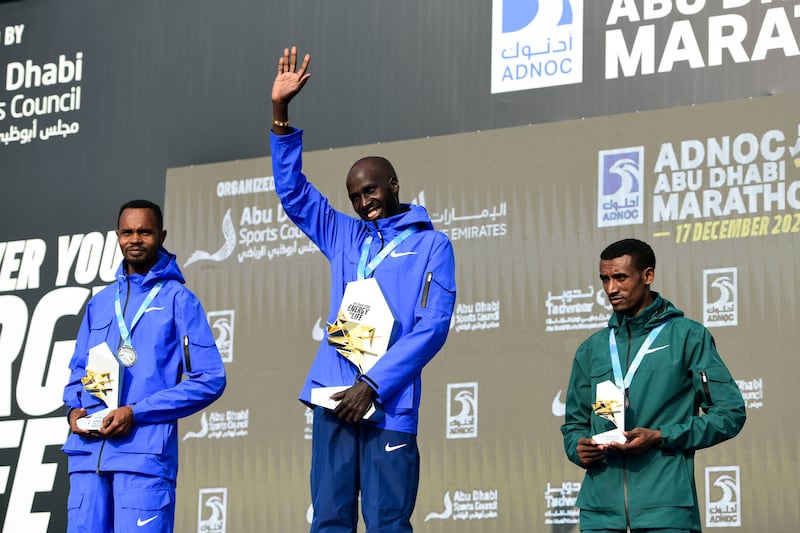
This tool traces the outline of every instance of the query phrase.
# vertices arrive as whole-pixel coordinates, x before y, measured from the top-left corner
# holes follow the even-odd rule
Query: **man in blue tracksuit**
[[[356,532],[358,498],[361,492],[362,511],[368,531],[386,533],[412,531],[410,519],[414,506],[419,478],[419,457],[416,440],[422,368],[444,346],[455,301],[454,257],[451,244],[443,233],[434,231],[425,208],[398,202],[399,182],[390,162],[381,157],[367,157],[356,162],[348,173],[346,184],[353,207],[360,220],[334,210],[302,173],[302,131],[288,126],[288,104],[307,82],[308,54],[298,70],[296,48],[284,50],[272,91],[273,113],[271,144],[275,187],[286,214],[302,229],[330,261],[332,278],[328,323],[335,322],[347,283],[373,276],[394,313],[399,328],[394,341],[382,357],[365,374],[324,341],[320,346],[299,399],[310,404],[312,388],[342,386],[350,387],[330,397],[340,402],[332,412],[317,406],[314,412],[311,476],[311,490],[314,513],[311,532]],[[361,421],[374,401],[385,415],[379,421]]]
[[[86,532],[97,533],[168,533],[173,531],[178,455],[177,419],[190,415],[209,405],[221,395],[226,385],[225,370],[201,303],[184,285],[185,280],[175,260],[162,246],[166,233],[160,207],[146,200],[135,200],[122,206],[119,213],[117,233],[123,260],[116,274],[117,281],[97,294],[88,303],[70,364],[71,374],[64,391],[71,433],[62,449],[69,457],[70,491],[68,502],[68,533]],[[82,379],[95,372],[87,364],[89,350],[104,343],[120,362],[123,375],[119,407],[106,414],[96,431],[78,427],[78,419],[107,407],[99,398],[87,391]]]

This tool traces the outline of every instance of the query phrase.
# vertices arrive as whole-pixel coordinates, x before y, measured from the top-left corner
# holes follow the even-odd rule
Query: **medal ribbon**
[[[367,264],[367,261],[373,236],[369,235],[362,245],[361,254],[357,272],[358,280],[363,280],[369,277],[383,260],[401,243],[411,235],[418,231],[416,227],[409,227],[393,239]]]
[[[614,377],[614,381],[618,388],[623,392],[629,388],[634,376],[644,357],[652,344],[670,320],[668,319],[656,327],[651,330],[635,357],[623,378],[619,353],[613,328],[610,330],[609,339],[609,346]]]
[[[156,283],[140,306],[133,319],[131,326],[129,331],[126,325],[121,306],[119,284],[117,284],[117,288],[115,296],[115,309],[117,321],[121,337],[122,337],[124,346],[131,346],[131,336],[134,328],[145,312],[165,283],[165,280],[161,280]]]

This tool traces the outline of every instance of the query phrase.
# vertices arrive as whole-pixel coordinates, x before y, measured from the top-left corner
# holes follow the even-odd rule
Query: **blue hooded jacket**
[[[131,343],[138,356],[134,365],[124,369],[120,406],[131,406],[134,418],[134,427],[127,436],[113,439],[86,438],[71,433],[62,449],[69,457],[69,472],[92,471],[122,471],[139,473],[176,480],[178,467],[178,446],[177,419],[196,413],[221,396],[226,384],[225,370],[202,305],[195,295],[183,285],[185,281],[173,255],[161,248],[156,265],[145,275],[127,275],[122,262],[116,273],[117,281],[101,291],[89,301],[79,332],[70,365],[71,373],[64,391],[64,401],[68,408],[85,408],[89,414],[107,407],[100,400],[84,390],[81,380],[86,374],[86,362],[90,348],[105,342],[114,354],[121,344],[121,337],[115,314],[115,293],[119,287],[121,305],[128,329],[135,314],[153,286],[161,279],[166,282],[132,331]],[[188,341],[188,350],[184,349],[184,339]]]
[[[367,373],[365,381],[374,389],[386,416],[376,425],[387,429],[416,434],[421,393],[421,370],[445,344],[455,302],[455,266],[451,243],[443,233],[434,230],[425,207],[403,204],[400,214],[371,222],[349,216],[332,209],[327,199],[302,175],[302,130],[283,136],[271,135],[272,160],[276,191],[288,216],[320,249],[330,262],[332,278],[328,322],[335,322],[347,283],[356,280],[362,245],[369,236],[373,236],[369,258],[374,258],[385,244],[412,225],[418,230],[405,240],[379,264],[373,274],[394,313],[398,324],[394,343]],[[358,369],[323,339],[299,398],[309,404],[312,388],[327,386],[352,386],[358,376]]]

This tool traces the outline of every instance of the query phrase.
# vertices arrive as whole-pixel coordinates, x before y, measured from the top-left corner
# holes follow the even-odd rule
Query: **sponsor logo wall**
[[[786,472],[798,456],[798,414],[782,406],[794,405],[800,214],[800,125],[797,75],[800,2],[771,0],[667,1],[493,0],[491,7],[441,4],[420,17],[417,6],[390,7],[403,36],[424,31],[433,49],[454,50],[450,69],[420,52],[395,47],[390,32],[363,52],[367,60],[403,71],[409,61],[424,80],[435,74],[445,91],[394,76],[374,77],[343,94],[322,87],[303,94],[309,144],[318,148],[365,140],[415,137],[419,140],[309,153],[305,167],[312,180],[345,211],[344,174],[354,160],[366,153],[384,153],[401,172],[402,199],[426,206],[436,226],[451,238],[457,251],[459,291],[448,344],[426,370],[420,441],[424,471],[414,524],[417,531],[577,531],[574,503],[583,473],[564,459],[558,429],[572,353],[585,336],[604,325],[611,311],[596,275],[597,253],[610,241],[630,234],[651,241],[658,254],[657,287],[698,321],[711,328],[747,402],[749,422],[739,439],[697,455],[697,479],[706,527],[782,531],[796,528],[798,480]],[[5,200],[0,215],[0,532],[63,532],[67,486],[66,459],[59,449],[67,435],[61,394],[83,307],[91,295],[111,281],[120,257],[110,225],[122,200],[163,192],[163,168],[213,159],[237,162],[170,169],[166,208],[170,250],[177,252],[191,288],[201,296],[231,379],[223,399],[181,423],[180,531],[304,531],[313,512],[307,498],[312,413],[294,399],[324,329],[329,269],[316,247],[289,222],[275,198],[268,159],[240,159],[263,151],[264,86],[227,82],[262,71],[264,50],[280,50],[284,36],[264,36],[262,20],[281,12],[285,3],[267,2],[242,10],[173,1],[172,6],[42,2],[0,2],[0,176]],[[333,64],[353,41],[328,38],[331,26],[368,26],[385,7],[368,10],[313,10],[304,14],[297,41]],[[642,113],[633,111],[766,94],[777,96]],[[608,114],[630,114],[511,129],[486,129]],[[341,120],[352,120],[353,101],[362,109],[357,127],[343,133]],[[213,48],[206,32],[173,32],[174,26],[212,29]],[[254,36],[267,38],[265,47],[248,47]],[[467,103],[470,113],[454,112],[453,102]],[[484,130],[430,139],[424,135]]]
[[[792,513],[776,506],[797,490],[796,480],[779,475],[781,457],[797,452],[791,438],[782,439],[780,457],[763,445],[770,426],[779,425],[787,437],[796,425],[769,409],[796,394],[783,375],[793,365],[786,347],[796,342],[794,297],[798,280],[794,265],[800,258],[800,165],[795,164],[798,120],[784,111],[800,104],[794,95],[612,117],[306,153],[303,170],[337,207],[348,211],[343,179],[352,161],[369,153],[392,159],[401,180],[401,198],[426,206],[438,228],[454,237],[459,295],[447,345],[425,370],[419,442],[425,468],[413,523],[418,531],[577,531],[578,511],[574,505],[584,472],[565,460],[560,432],[565,388],[575,348],[594,330],[603,327],[611,311],[596,274],[599,251],[609,242],[631,235],[651,242],[657,253],[656,287],[692,317],[710,328],[748,403],[749,421],[740,437],[697,455],[698,492],[707,527],[752,530],[765,526],[781,529]],[[310,458],[310,411],[295,399],[322,333],[327,305],[328,268],[325,259],[285,218],[272,188],[270,160],[259,159],[171,169],[167,178],[166,214],[177,255],[187,258],[185,270],[191,286],[201,295],[221,345],[229,346],[229,389],[219,403],[184,422],[182,486],[184,494],[225,486],[227,530],[304,530],[312,513],[306,484]],[[182,496],[177,509],[182,522],[211,527],[211,505]]]

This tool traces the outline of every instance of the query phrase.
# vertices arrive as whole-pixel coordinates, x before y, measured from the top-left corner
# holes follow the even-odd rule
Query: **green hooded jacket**
[[[582,468],[576,449],[579,440],[614,428],[613,424],[592,411],[597,384],[607,380],[614,381],[609,346],[609,328],[614,328],[623,375],[652,329],[669,320],[645,355],[629,387],[625,415],[626,431],[638,427],[662,430],[661,448],[653,448],[639,455],[609,452],[605,459],[587,468],[576,504],[581,509],[581,529],[673,528],[701,531],[699,510],[694,477],[694,450],[712,446],[735,436],[742,428],[746,418],[744,401],[738,387],[717,351],[711,334],[704,326],[685,317],[683,312],[654,292],[654,302],[633,318],[615,312],[609,320],[609,327],[590,336],[578,349],[575,356],[567,393],[565,422],[561,427],[567,457]]]

